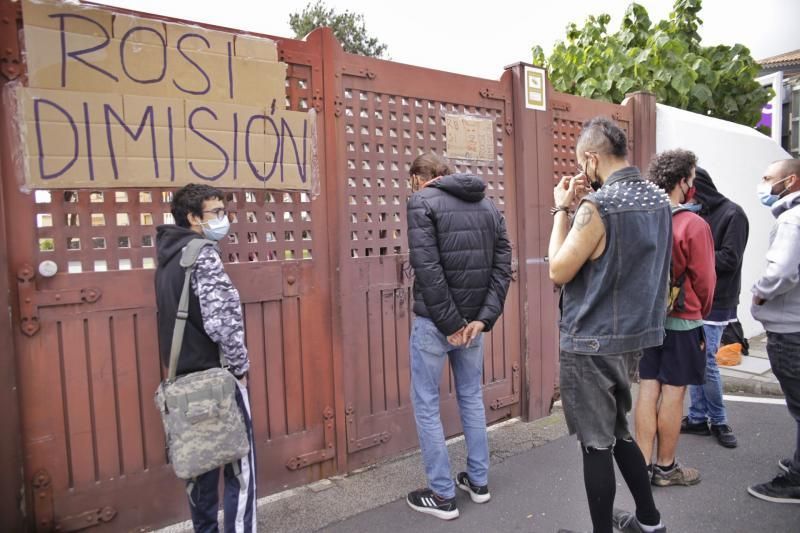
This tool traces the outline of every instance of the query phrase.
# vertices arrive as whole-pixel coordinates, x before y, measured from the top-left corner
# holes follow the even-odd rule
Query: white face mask
[[[219,241],[227,235],[230,227],[230,223],[227,216],[223,216],[222,218],[215,218],[205,222],[201,222],[201,226],[205,237],[210,240]]]

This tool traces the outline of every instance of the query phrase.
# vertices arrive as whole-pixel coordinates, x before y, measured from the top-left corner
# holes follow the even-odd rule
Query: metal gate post
[[[515,168],[517,177],[519,261],[520,259],[521,309],[523,354],[522,419],[531,420],[549,415],[554,390],[557,360],[556,316],[556,295],[549,279],[546,259],[549,235],[552,225],[552,217],[548,214],[552,203],[553,171],[552,109],[537,111],[526,108],[525,67],[530,65],[519,63],[510,67],[513,73],[513,107]],[[546,82],[546,94],[548,98],[553,94],[552,87]]]
[[[328,252],[330,260],[331,298],[331,345],[333,364],[334,410],[335,416],[336,468],[339,473],[347,470],[347,430],[346,421],[344,355],[342,316],[342,242],[341,228],[343,224],[342,219],[346,214],[342,208],[346,195],[338,179],[345,167],[345,152],[337,118],[337,102],[341,102],[342,88],[342,79],[338,69],[343,51],[330,28],[315,29],[307,38],[308,41],[316,40],[321,43],[323,78],[322,108],[323,124],[320,141],[324,143],[325,158],[322,176],[326,183],[328,215]]]
[[[656,154],[656,96],[648,92],[636,92],[626,96],[622,104],[628,107],[632,107],[633,115],[633,129],[635,140],[631,163],[639,168],[642,172],[646,171],[651,159]]]
[[[16,355],[11,312],[13,299],[11,294],[12,286],[10,279],[14,270],[10,268],[9,251],[10,238],[8,221],[12,219],[5,203],[8,197],[4,192],[4,182],[15,185],[17,179],[14,168],[12,154],[14,147],[9,129],[11,119],[8,115],[9,107],[0,106],[0,317],[0,405],[4,405],[4,415],[0,424],[0,433],[5,435],[0,441],[0,470],[3,474],[0,483],[0,514],[3,518],[4,528],[9,531],[23,531],[24,518],[21,512],[20,497],[23,480],[21,435],[17,381]],[[19,242],[19,236],[15,235],[13,241]],[[5,85],[0,82],[0,94]],[[26,223],[18,221],[16,227]]]

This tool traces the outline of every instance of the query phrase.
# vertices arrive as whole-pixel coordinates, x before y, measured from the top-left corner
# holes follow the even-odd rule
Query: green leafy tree
[[[315,4],[310,3],[299,13],[290,14],[289,23],[297,38],[301,39],[313,30],[319,27],[330,27],[346,52],[373,57],[382,57],[387,49],[387,45],[368,35],[365,24],[363,14],[357,14],[347,10],[343,13],[336,13],[332,8],[328,8],[324,2],[318,0]]]
[[[702,47],[697,29],[703,23],[698,14],[701,9],[701,0],[676,0],[668,18],[653,25],[644,6],[632,2],[627,9],[620,28],[615,34],[607,31],[610,15],[590,16],[582,29],[571,23],[567,27],[566,42],[558,41],[548,59],[539,45],[533,47],[533,63],[545,66],[552,84],[557,91],[620,103],[628,92],[642,90],[654,93],[660,103],[754,127],[759,120],[762,108],[772,96],[772,90],[761,86],[755,79],[760,69],[746,47],[740,44]]]

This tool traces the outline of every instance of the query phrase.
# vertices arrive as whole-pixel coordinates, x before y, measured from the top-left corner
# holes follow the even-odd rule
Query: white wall
[[[746,336],[750,337],[763,332],[761,324],[753,319],[750,313],[751,294],[750,289],[763,270],[770,229],[774,220],[769,209],[760,204],[756,192],[757,185],[768,165],[775,160],[790,158],[789,154],[770,138],[748,127],[658,104],[657,111],[656,145],[659,152],[670,149],[681,148],[693,151],[698,156],[698,165],[707,170],[718,190],[743,208],[749,219],[750,229],[742,270],[742,290],[738,312]]]

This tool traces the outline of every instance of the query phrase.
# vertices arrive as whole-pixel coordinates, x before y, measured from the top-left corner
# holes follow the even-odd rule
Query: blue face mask
[[[700,212],[702,208],[702,204],[693,203],[690,203],[686,204],[681,204],[681,208],[682,207],[692,212],[696,213]]]
[[[788,179],[788,177],[774,183],[763,182],[758,185],[757,190],[758,197],[763,205],[770,207],[780,199],[783,193],[777,195],[772,193],[774,186]]]
[[[217,218],[201,223],[204,236],[210,240],[219,241],[227,235],[230,227],[230,223],[226,215],[221,218]]]

